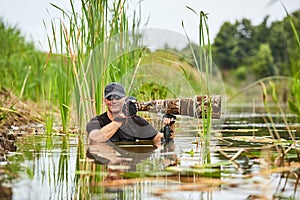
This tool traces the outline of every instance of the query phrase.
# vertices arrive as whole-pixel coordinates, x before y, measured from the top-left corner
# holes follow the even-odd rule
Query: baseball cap
[[[105,97],[106,98],[112,95],[117,95],[121,97],[124,97],[125,96],[125,92],[124,88],[121,84],[114,82],[113,82],[109,84],[105,87],[104,93]]]

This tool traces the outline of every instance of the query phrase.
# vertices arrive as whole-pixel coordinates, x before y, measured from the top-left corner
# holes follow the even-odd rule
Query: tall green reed
[[[299,94],[300,88],[300,73],[299,62],[297,62],[297,60],[299,56],[298,56],[293,60],[295,61],[291,60],[291,64],[293,69],[294,75],[294,80],[292,88],[292,94],[293,98],[289,99],[288,101],[291,111],[298,115],[298,120],[300,120],[300,92]],[[295,39],[296,46],[299,47],[294,51],[300,50],[300,41],[298,32],[296,27],[291,16],[289,14],[284,4],[282,3],[283,8],[284,6],[285,12],[290,23],[291,28],[292,28]]]
[[[187,7],[190,10],[196,14],[199,18],[199,45],[198,49],[199,55],[199,59],[198,61],[195,52],[193,48],[192,43],[188,37],[187,33],[185,33],[188,39],[191,50],[192,51],[197,70],[201,77],[199,81],[201,85],[206,85],[201,92],[209,96],[206,105],[204,101],[201,102],[201,107],[202,111],[202,131],[199,132],[200,137],[200,141],[203,146],[203,163],[211,163],[210,154],[210,140],[211,136],[212,116],[212,104],[210,100],[210,91],[209,86],[210,82],[210,78],[212,74],[212,69],[213,65],[212,58],[211,44],[209,36],[208,15],[202,11],[198,14],[193,8]],[[185,24],[182,23],[183,29]],[[201,126],[199,123],[199,127]]]
[[[46,116],[45,124],[46,128],[46,133],[49,137],[51,135],[53,128],[54,119],[52,103],[51,104],[52,99],[51,101],[52,85],[52,81],[50,80],[48,91],[49,91],[48,94],[47,101],[49,104],[49,109],[45,110]]]
[[[137,57],[141,55],[138,46],[138,41],[139,37],[135,37],[135,29],[138,29],[140,23],[139,19],[135,14],[132,23],[132,30],[130,30],[127,9],[127,0],[118,0],[110,1],[104,0],[88,1],[80,0],[80,11],[76,11],[73,1],[70,0],[71,11],[64,10],[57,5],[51,4],[56,8],[62,12],[64,18],[59,20],[58,30],[57,32],[56,21],[52,21],[53,42],[49,40],[51,52],[58,52],[60,59],[60,67],[56,69],[57,73],[56,79],[57,94],[61,112],[62,124],[67,124],[69,120],[69,116],[74,116],[80,133],[84,132],[86,124],[90,119],[104,110],[103,97],[103,91],[106,84],[112,81],[119,81],[123,75],[136,66]],[[90,162],[81,162],[85,159],[84,137],[81,133],[78,137],[78,150],[76,165],[76,169],[79,173],[87,169]],[[78,192],[84,195],[88,195],[89,191],[84,189],[79,181],[88,180],[89,176],[87,177],[77,174],[74,181],[78,184]],[[61,169],[68,168],[67,164],[62,156],[60,163]],[[68,126],[63,126],[65,132],[68,131]],[[61,174],[60,176],[62,181],[65,175]],[[71,94],[75,95],[71,102]],[[72,107],[77,112],[72,112]],[[126,81],[122,84],[128,84]],[[130,50],[135,49],[135,51]]]
[[[300,121],[300,92],[299,94],[300,88],[300,69],[294,76],[294,80],[292,88],[292,94],[293,98],[291,98],[288,100],[290,109],[298,116],[298,120]]]
[[[135,66],[133,62],[137,53],[131,53],[122,55],[122,51],[134,42],[127,32],[130,32],[127,10],[127,1],[115,0],[111,2],[105,0],[91,1],[81,1],[80,2],[81,12],[77,13],[73,1],[70,1],[71,11],[69,12],[56,5],[51,4],[62,12],[64,18],[59,21],[59,38],[57,38],[55,22],[52,23],[52,27],[54,39],[53,50],[60,52],[63,59],[61,59],[61,68],[59,72],[57,80],[58,84],[60,108],[63,122],[64,125],[68,120],[68,112],[71,106],[70,98],[70,91],[72,91],[75,97],[73,103],[77,111],[75,115],[79,129],[83,131],[87,121],[98,113],[102,112],[104,108],[103,103],[103,90],[106,84],[112,81],[118,81],[122,75],[128,71],[128,69]],[[138,29],[140,22],[138,17],[133,17],[132,30]],[[63,85],[61,84],[66,77],[72,77],[72,81],[69,81]],[[119,61],[112,61],[116,60],[116,56],[120,56]]]

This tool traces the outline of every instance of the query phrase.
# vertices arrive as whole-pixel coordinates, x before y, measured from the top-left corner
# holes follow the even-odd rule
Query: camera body
[[[171,138],[173,131],[172,129],[171,131],[171,127],[175,122],[176,116],[170,114],[166,114],[165,116],[164,114],[164,118],[174,119],[171,121],[162,128],[161,132],[163,132],[164,138],[162,138],[161,143],[168,143],[173,142],[173,138]]]
[[[171,130],[169,125],[165,125],[163,129],[163,131],[165,142],[167,142],[167,143],[171,141],[172,140],[171,136],[172,130]]]
[[[135,97],[131,96],[130,96],[125,99],[125,102],[123,106],[122,111],[125,115],[125,116],[130,117],[134,117],[136,115],[137,111],[137,107],[136,102],[137,104],[137,99]]]

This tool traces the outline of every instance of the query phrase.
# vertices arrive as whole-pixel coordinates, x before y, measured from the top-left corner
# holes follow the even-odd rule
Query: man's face
[[[113,114],[118,114],[122,112],[122,108],[125,102],[125,97],[121,97],[116,95],[112,95],[108,97],[105,100],[105,102],[107,106],[108,111],[112,113]]]

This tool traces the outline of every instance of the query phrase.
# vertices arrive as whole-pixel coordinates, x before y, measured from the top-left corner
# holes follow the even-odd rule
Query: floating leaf
[[[191,157],[194,157],[195,152],[194,151],[192,148],[190,151],[186,151],[183,153],[191,155]]]

